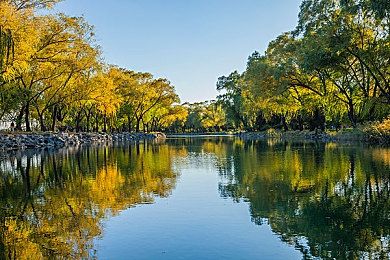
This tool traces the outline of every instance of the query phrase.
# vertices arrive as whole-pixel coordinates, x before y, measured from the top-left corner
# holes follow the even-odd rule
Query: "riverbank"
[[[237,136],[244,138],[274,138],[272,137],[287,139],[319,140],[327,142],[363,142],[369,144],[376,144],[388,146],[390,145],[390,116],[382,121],[372,122],[368,124],[359,125],[355,128],[344,128],[339,131],[330,130],[324,131],[317,130],[313,132],[303,131],[285,131],[270,129],[264,132],[248,132],[238,133]]]
[[[311,131],[287,131],[273,130],[269,131],[261,132],[244,132],[238,133],[235,135],[243,139],[253,139],[274,138],[278,138],[288,140],[313,140],[327,142],[361,142],[374,143],[365,132],[359,129],[355,129],[340,131],[339,132],[333,131]]]
[[[83,144],[87,144],[109,142],[123,142],[144,140],[148,139],[165,138],[165,134],[159,133],[152,134],[146,133],[127,133],[129,132],[111,134],[103,133],[68,133],[64,132],[56,133],[24,133],[0,133],[0,147],[4,150],[32,149],[45,148],[59,148],[67,146],[74,146]]]
[[[288,140],[314,140],[327,142],[328,141],[361,141],[367,137],[363,132],[358,130],[342,131],[338,132],[334,131],[329,132],[315,131],[286,131],[271,129],[267,131],[257,132],[244,132],[228,133],[224,132],[218,133],[189,133],[171,134],[167,134],[167,137],[171,138],[174,137],[199,137],[222,136],[235,136],[244,139],[257,139],[278,138]]]

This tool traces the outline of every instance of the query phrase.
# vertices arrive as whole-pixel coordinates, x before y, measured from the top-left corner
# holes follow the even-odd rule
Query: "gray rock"
[[[56,147],[58,148],[68,146],[76,146],[82,144],[102,143],[111,142],[117,142],[115,143],[160,138],[165,138],[165,134],[161,133],[154,134],[136,133],[130,133],[126,132],[122,133],[108,134],[103,132],[99,133],[67,133],[61,132],[59,133],[43,133],[39,134],[35,133],[11,134],[0,134],[0,147],[4,150],[16,149],[43,148],[51,148]]]

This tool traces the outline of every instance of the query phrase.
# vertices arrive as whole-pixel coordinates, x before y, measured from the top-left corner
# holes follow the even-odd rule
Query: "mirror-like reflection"
[[[92,258],[94,254],[93,238],[100,235],[102,231],[102,219],[117,215],[120,211],[141,203],[152,203],[155,196],[167,197],[175,185],[176,174],[172,169],[170,157],[171,153],[167,145],[159,144],[149,144],[145,142],[121,147],[81,147],[50,152],[33,150],[11,154],[9,160],[1,162],[0,204],[1,208],[1,230],[0,259],[48,259],[59,258],[75,259]]]
[[[279,238],[279,244],[275,244],[273,249],[276,253],[282,245],[290,245],[300,252],[303,259],[388,259],[390,255],[389,243],[390,229],[389,193],[390,189],[390,149],[377,147],[365,147],[360,144],[343,144],[270,140],[242,140],[237,138],[209,136],[200,138],[173,138],[159,143],[151,142],[114,146],[105,145],[48,151],[27,151],[9,153],[9,159],[0,162],[0,194],[1,220],[0,259],[92,259],[99,255],[95,242],[104,240],[105,223],[136,205],[153,203],[156,198],[176,199],[174,212],[151,216],[139,223],[130,223],[142,231],[144,223],[169,223],[166,228],[181,230],[161,232],[165,226],[159,226],[158,232],[148,229],[153,235],[148,242],[150,247],[158,243],[162,249],[167,240],[166,234],[179,234],[184,230],[192,232],[184,236],[202,237],[206,233],[209,240],[188,239],[188,243],[196,242],[199,247],[208,241],[219,241],[224,255],[213,252],[216,258],[241,255],[245,258],[254,258],[260,255],[258,241],[240,241],[240,245],[233,239],[238,233],[243,240],[239,223],[216,225],[214,221],[222,216],[221,223],[230,223],[229,209],[241,203],[247,204],[250,212],[247,222],[254,222],[253,234],[245,239],[254,239],[253,235],[266,236],[256,227],[268,225]],[[200,181],[200,169],[203,177],[214,173],[218,199],[235,202],[230,205],[216,202]],[[194,214],[204,209],[201,204],[216,208],[212,211],[187,220],[177,218],[190,214],[182,209],[189,203],[201,203],[185,208]],[[133,249],[130,245],[118,253],[124,257],[129,255]],[[151,257],[152,250],[141,250],[145,260]],[[210,258],[195,249],[193,257]],[[186,188],[177,194],[172,195],[179,184]],[[198,188],[194,184],[181,182],[181,178],[196,181]],[[170,247],[175,246],[175,237],[169,237]],[[186,198],[192,198],[190,202],[179,198],[180,194],[186,194]],[[132,233],[120,235],[129,239]],[[177,257],[183,256],[178,248]],[[202,220],[201,224],[195,223],[196,219]],[[228,231],[230,236],[220,236]],[[181,224],[175,227],[175,220]]]
[[[221,195],[237,200],[244,198],[249,201],[252,220],[257,224],[269,224],[274,232],[280,235],[282,241],[292,244],[303,253],[304,258],[320,257],[324,259],[389,259],[390,228],[389,193],[390,186],[389,149],[379,148],[374,149],[357,146],[316,143],[302,143],[270,141],[266,142],[248,141],[229,146],[231,156],[222,172],[230,181],[220,186]]]

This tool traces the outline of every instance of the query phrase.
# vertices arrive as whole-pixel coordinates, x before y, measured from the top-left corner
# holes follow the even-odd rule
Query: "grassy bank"
[[[246,138],[278,138],[294,140],[304,140],[313,139],[325,141],[350,141],[363,142],[373,144],[390,145],[390,118],[386,119],[381,122],[376,122],[369,124],[359,126],[355,128],[345,128],[338,131],[333,130],[319,131],[321,130],[313,131],[286,131],[273,129],[269,129],[263,132],[248,132],[237,134],[241,137]]]

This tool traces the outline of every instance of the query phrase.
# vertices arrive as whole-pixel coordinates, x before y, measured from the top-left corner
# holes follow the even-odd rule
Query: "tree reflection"
[[[282,240],[301,250],[305,258],[320,257],[324,259],[346,259],[367,258],[388,259],[390,255],[390,215],[389,190],[390,190],[389,150],[382,149],[371,149],[353,146],[339,146],[334,144],[312,143],[276,142],[269,144],[258,141],[247,141],[233,146],[231,153],[234,155],[221,173],[230,180],[226,183],[221,183],[219,188],[222,197],[230,197],[237,201],[244,199],[250,202],[251,220],[260,225],[265,223],[269,224]]]
[[[305,258],[341,259],[372,258],[385,259],[389,258],[390,218],[389,198],[390,188],[390,150],[383,148],[372,148],[311,142],[263,141],[245,141],[235,138],[206,137],[174,140],[174,145],[143,142],[126,146],[98,146],[59,150],[54,152],[40,151],[17,152],[10,155],[10,160],[0,162],[0,195],[1,217],[0,259],[43,259],[61,258],[80,259],[96,257],[93,239],[102,235],[102,220],[140,203],[152,203],[156,196],[168,197],[175,185],[177,174],[174,170],[179,166],[173,160],[185,160],[189,155],[201,164],[204,156],[209,157],[221,176],[219,191],[222,196],[239,202],[244,200],[249,202],[252,221],[259,225],[268,224],[281,240],[293,245],[302,252]]]
[[[168,196],[175,185],[176,174],[172,169],[170,156],[174,151],[164,144],[150,143],[145,142],[118,147],[108,146],[81,147],[54,151],[36,151],[16,152],[10,155],[10,159],[0,163],[0,192],[1,220],[0,259],[80,259],[93,258],[96,254],[93,243],[94,237],[100,236],[102,231],[102,219],[117,215],[120,211],[141,203],[152,203],[155,196]]]

